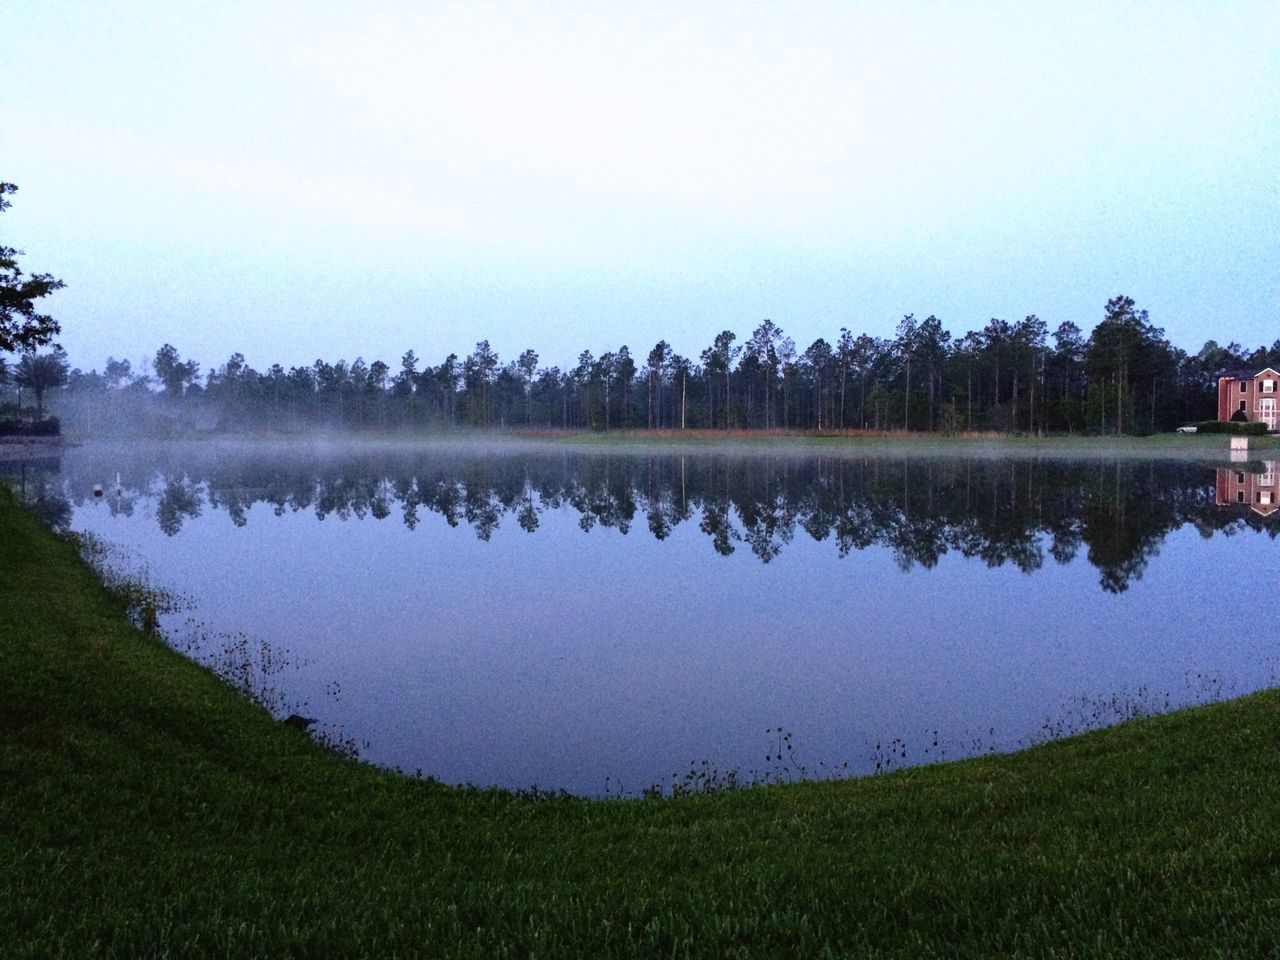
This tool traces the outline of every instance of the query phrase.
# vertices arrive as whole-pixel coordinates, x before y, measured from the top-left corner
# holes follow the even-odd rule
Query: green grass
[[[1230,447],[1230,436],[1165,433],[1143,437],[1123,436],[966,434],[954,435],[918,432],[856,433],[814,433],[779,431],[635,430],[602,431],[515,431],[515,437],[574,446],[644,446],[692,448],[722,448],[739,447],[820,452],[956,453],[1049,454],[1076,456],[1184,456],[1196,458],[1225,459]],[[1250,452],[1280,450],[1280,437],[1250,437]]]
[[[864,956],[1274,956],[1280,949],[1280,697],[1274,692],[1128,724],[1027,751],[856,780],[758,788],[671,800],[526,800],[507,793],[454,788],[388,773],[333,756],[230,692],[213,676],[132,627],[72,546],[47,532],[0,490],[0,957],[22,957]]]
[[[266,443],[278,449],[282,443],[304,446],[332,441],[370,446],[409,447],[425,444],[459,448],[501,445],[506,449],[576,448],[596,452],[733,452],[898,456],[932,455],[1083,458],[1174,458],[1227,462],[1231,438],[1224,434],[1187,435],[1172,433],[1137,436],[958,434],[915,432],[856,433],[743,430],[547,430],[514,429],[510,430],[461,430],[438,433],[399,432],[244,438],[211,438],[203,442]],[[1280,449],[1280,436],[1250,437],[1250,458],[1258,459]]]

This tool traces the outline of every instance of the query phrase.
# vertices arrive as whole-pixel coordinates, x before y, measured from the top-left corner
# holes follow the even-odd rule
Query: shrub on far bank
[[[1267,424],[1260,422],[1220,421],[1214,420],[1197,423],[1197,433],[1209,433],[1251,436],[1265,436],[1267,432]]]
[[[13,419],[0,420],[0,437],[11,436],[60,436],[60,420],[54,416],[40,420],[29,421]]]

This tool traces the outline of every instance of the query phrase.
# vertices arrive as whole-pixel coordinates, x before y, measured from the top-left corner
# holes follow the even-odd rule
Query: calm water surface
[[[457,782],[631,794],[710,764],[745,776],[867,771],[1015,746],[1145,711],[1240,693],[1277,683],[1279,589],[1274,462],[1224,468],[1173,461],[770,456],[708,452],[680,455],[489,450],[452,444],[411,447],[80,446],[56,460],[3,467],[51,519],[121,546],[126,565],[190,599],[189,608],[164,617],[165,633],[208,659],[227,647],[245,652],[259,671],[262,641],[273,651],[265,683],[277,709],[316,716],[323,733],[356,742],[364,759]]]

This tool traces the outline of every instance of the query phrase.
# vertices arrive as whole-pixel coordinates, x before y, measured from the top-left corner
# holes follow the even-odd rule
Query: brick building
[[[1242,412],[1247,420],[1266,423],[1270,431],[1276,431],[1278,427],[1280,400],[1280,372],[1269,366],[1253,375],[1243,372],[1220,376],[1218,383],[1218,420],[1229,420],[1238,412]]]

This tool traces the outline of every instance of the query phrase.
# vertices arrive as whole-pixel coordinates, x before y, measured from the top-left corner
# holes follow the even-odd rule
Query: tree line
[[[581,351],[574,366],[544,366],[532,347],[504,363],[485,339],[465,358],[452,353],[435,366],[406,351],[397,365],[360,359],[254,370],[239,352],[201,377],[200,365],[165,343],[143,371],[109,357],[102,372],[72,369],[60,348],[41,354],[60,330],[56,319],[38,312],[37,302],[65,285],[49,274],[26,274],[19,265],[20,250],[0,244],[0,416],[9,405],[21,413],[24,391],[43,419],[46,395],[53,393],[81,431],[183,432],[183,428],[393,430],[512,427],[553,429],[856,430],[1143,433],[1216,416],[1216,378],[1226,372],[1280,365],[1280,341],[1252,350],[1210,341],[1195,355],[1174,346],[1127,295],[1110,299],[1090,336],[1069,320],[1052,331],[1035,314],[1014,322],[994,318],[982,328],[954,337],[936,316],[905,315],[888,338],[842,329],[830,340],[820,337],[803,350],[772,320],[763,320],[746,340],[725,329],[695,356],[685,357],[662,339],[646,354],[629,350]],[[7,209],[17,186],[0,181],[0,213]],[[4,354],[23,354],[14,365]]]
[[[584,349],[573,367],[545,366],[533,348],[504,363],[486,339],[464,358],[452,353],[434,366],[408,350],[395,367],[381,360],[318,360],[309,365],[254,370],[240,353],[202,374],[199,364],[165,343],[145,370],[135,370],[128,360],[109,358],[102,372],[69,370],[64,353],[32,355],[13,381],[43,407],[45,394],[52,390],[77,427],[93,432],[123,419],[142,433],[168,429],[413,431],[452,428],[871,431],[913,431],[1131,434],[1153,432],[1216,416],[1216,379],[1225,372],[1280,365],[1280,342],[1253,350],[1209,341],[1193,355],[1172,344],[1130,297],[1108,300],[1103,317],[1088,336],[1070,320],[1052,331],[1034,314],[1014,322],[994,318],[982,328],[954,337],[936,316],[903,316],[892,337],[880,338],[842,328],[831,341],[821,337],[801,351],[776,323],[764,319],[744,341],[726,329],[695,357],[684,357],[663,339],[642,356],[626,346],[596,355]]]

